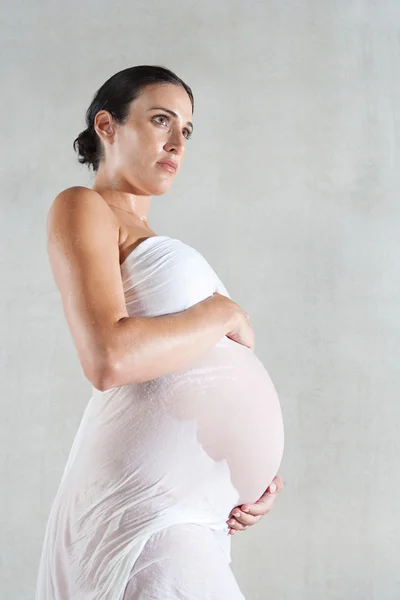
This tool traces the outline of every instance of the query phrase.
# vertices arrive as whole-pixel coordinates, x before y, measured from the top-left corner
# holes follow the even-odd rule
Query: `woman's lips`
[[[176,173],[176,168],[171,166],[170,164],[163,162],[157,162],[159,163],[155,163],[165,170],[174,173]]]

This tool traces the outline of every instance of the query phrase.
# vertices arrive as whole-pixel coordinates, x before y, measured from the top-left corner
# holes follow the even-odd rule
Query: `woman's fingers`
[[[227,522],[230,527],[229,534],[233,535],[238,530],[242,531],[255,524],[266,514],[272,509],[276,496],[283,488],[283,482],[279,475],[276,475],[270,485],[261,497],[253,504],[244,504],[233,509]]]
[[[264,494],[258,499],[256,503],[252,504],[244,504],[239,508],[244,512],[255,516],[264,515],[271,510],[277,495],[283,488],[283,484],[282,480],[279,475],[276,475]]]
[[[227,525],[234,526],[236,521],[243,525],[248,526],[254,525],[256,523],[260,520],[261,516],[255,516],[251,514],[247,514],[237,508],[233,510],[229,519],[227,522]]]
[[[230,528],[229,533],[230,535],[234,534],[230,532],[243,531],[247,529],[247,526],[243,525],[240,523],[236,521],[235,524],[231,525]]]

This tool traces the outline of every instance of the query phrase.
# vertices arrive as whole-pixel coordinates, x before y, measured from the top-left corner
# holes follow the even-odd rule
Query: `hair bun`
[[[95,131],[87,128],[79,134],[73,143],[74,150],[78,152],[78,159],[80,163],[85,164],[85,163],[94,164],[96,163],[97,154],[98,150],[97,141],[97,136]]]

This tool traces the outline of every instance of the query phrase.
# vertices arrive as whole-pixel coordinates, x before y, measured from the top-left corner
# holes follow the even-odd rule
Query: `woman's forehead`
[[[144,88],[141,93],[133,103],[132,109],[136,108],[141,110],[148,111],[154,109],[167,109],[176,113],[182,119],[190,119],[192,115],[192,106],[191,101],[185,89],[181,86],[170,84],[152,84]]]

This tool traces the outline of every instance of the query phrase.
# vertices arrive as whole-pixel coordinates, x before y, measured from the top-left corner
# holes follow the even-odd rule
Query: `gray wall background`
[[[293,0],[193,2],[171,1],[48,1],[3,3],[1,31],[2,108],[1,183],[1,474],[1,599],[26,600],[32,599],[45,525],[71,444],[90,393],[69,334],[47,258],[45,220],[56,193],[72,185],[91,185],[91,177],[73,154],[72,141],[84,126],[84,113],[98,87],[115,72],[135,64],[161,64],[177,72],[193,89],[195,97],[194,132],[183,171],[168,194],[153,198],[150,223],[157,233],[180,237],[203,253],[224,281],[233,299],[250,313],[256,336],[256,349],[278,389],[285,421],[285,452],[280,474],[286,484],[271,512],[259,524],[233,537],[233,569],[247,600],[393,600],[400,596],[399,543],[399,332],[399,265],[400,5],[398,0]]]

